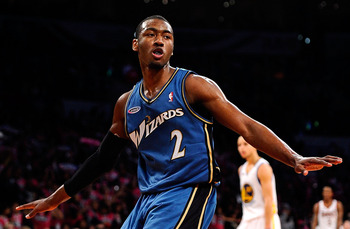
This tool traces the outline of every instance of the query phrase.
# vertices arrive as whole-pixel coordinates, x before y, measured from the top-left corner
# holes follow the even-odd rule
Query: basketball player
[[[242,219],[237,229],[248,229],[252,228],[257,229],[272,229],[270,228],[280,229],[281,225],[277,209],[277,197],[274,173],[268,161],[260,157],[256,148],[247,143],[242,136],[239,136],[237,143],[238,150],[242,158],[246,160],[244,164],[240,166],[238,170],[240,181],[240,185],[242,201],[242,206],[243,212]]]
[[[322,195],[323,199],[313,205],[313,217],[311,227],[313,229],[339,229],[341,226],[343,222],[342,223],[343,215],[343,204],[339,201],[335,199],[333,199],[333,191],[331,187],[329,186],[325,186],[322,191]]]
[[[136,28],[135,37],[132,42],[132,48],[138,55],[143,78],[131,91],[125,93],[117,100],[114,111],[112,125],[96,152],[84,163],[76,173],[49,197],[31,202],[18,207],[17,209],[33,209],[26,217],[31,218],[40,212],[51,210],[69,199],[79,191],[114,166],[116,160],[125,140],[131,140],[139,151],[138,172],[138,184],[142,193],[134,209],[124,223],[123,228],[159,228],[163,229],[172,228],[208,228],[216,207],[216,192],[215,183],[219,182],[219,169],[215,162],[213,154],[212,127],[214,118],[227,127],[243,136],[250,143],[280,161],[294,168],[296,172],[306,175],[308,171],[315,170],[341,163],[343,159],[333,156],[319,157],[302,157],[295,152],[266,127],[243,113],[234,105],[228,101],[220,89],[212,80],[187,70],[170,66],[169,60],[173,54],[174,44],[174,35],[172,27],[166,19],[160,16],[151,16],[142,21]]]

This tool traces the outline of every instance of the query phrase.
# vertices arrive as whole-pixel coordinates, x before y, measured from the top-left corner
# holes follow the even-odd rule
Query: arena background
[[[332,154],[344,157],[344,163],[339,166],[312,173],[305,177],[295,174],[292,169],[269,158],[276,175],[280,211],[290,208],[296,228],[308,228],[311,217],[313,204],[321,198],[320,191],[324,184],[332,185],[336,198],[343,202],[345,209],[344,219],[350,217],[349,178],[350,136],[349,132],[350,94],[348,80],[350,73],[350,2],[343,0],[319,0],[295,1],[219,0],[191,1],[169,0],[121,1],[104,0],[98,1],[50,1],[2,0],[0,4],[0,163],[1,198],[0,203],[2,214],[6,207],[46,195],[65,180],[89,154],[93,152],[110,125],[113,107],[117,98],[141,78],[137,57],[130,47],[136,25],[145,17],[155,14],[164,15],[172,25],[175,33],[175,50],[170,65],[191,69],[216,81],[230,100],[251,117],[267,125],[299,153],[308,156]],[[237,168],[242,162],[236,150],[236,134],[215,123],[214,135],[216,156],[223,170],[223,182],[219,189],[219,206],[223,211],[222,215],[239,217],[239,197]],[[137,196],[137,188],[134,183],[136,155],[131,145],[114,171],[116,179],[108,181],[105,188],[111,191],[110,196],[121,196],[126,215]],[[61,209],[70,221],[61,219],[61,225],[72,225],[76,215],[68,213],[71,205],[80,207],[79,200],[75,200]],[[101,191],[103,180],[87,191]],[[126,190],[133,190],[134,196],[125,196]],[[23,220],[23,224],[33,227],[33,223]],[[234,228],[234,223],[226,223],[226,228]],[[85,200],[97,199],[86,194]],[[90,217],[87,221],[95,226]]]

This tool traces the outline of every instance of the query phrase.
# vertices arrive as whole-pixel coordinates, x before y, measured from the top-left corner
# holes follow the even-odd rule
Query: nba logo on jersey
[[[173,92],[170,92],[169,95],[169,102],[173,102]]]

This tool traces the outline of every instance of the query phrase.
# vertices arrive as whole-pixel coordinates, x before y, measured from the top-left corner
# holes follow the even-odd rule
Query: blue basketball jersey
[[[186,78],[191,72],[177,67],[174,73],[155,97],[151,99],[146,98],[143,92],[142,80],[136,84],[129,96],[126,106],[125,113],[125,124],[126,132],[135,145],[139,152],[138,171],[138,181],[141,192],[148,193],[163,191],[176,187],[196,184],[201,183],[211,183],[215,181],[214,172],[217,167],[213,155],[212,121],[202,117],[193,110],[189,105],[185,96],[185,87],[184,83]]]

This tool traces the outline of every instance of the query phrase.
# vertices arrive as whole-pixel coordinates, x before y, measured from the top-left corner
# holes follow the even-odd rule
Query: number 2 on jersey
[[[182,148],[184,149],[180,151],[181,144],[182,142],[183,136],[181,132],[182,131],[177,130],[173,130],[171,133],[171,141],[176,137],[175,145],[174,148],[171,160],[173,160],[179,158],[184,157],[185,153],[186,147]]]

